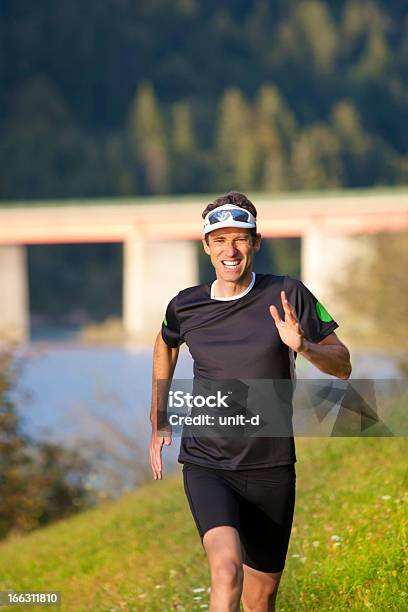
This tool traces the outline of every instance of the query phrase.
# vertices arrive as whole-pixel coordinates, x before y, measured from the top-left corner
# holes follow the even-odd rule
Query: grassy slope
[[[406,534],[408,494],[407,489],[408,474],[407,470],[408,440],[403,438],[380,439],[334,438],[328,439],[297,439],[297,500],[294,526],[278,602],[278,611],[319,610],[408,610],[408,552]],[[206,560],[184,497],[180,475],[153,483],[112,503],[20,538],[13,538],[0,545],[0,590],[61,590],[64,610],[142,610],[155,611],[204,609],[209,600],[207,592],[194,592],[198,587],[207,589],[209,582]]]

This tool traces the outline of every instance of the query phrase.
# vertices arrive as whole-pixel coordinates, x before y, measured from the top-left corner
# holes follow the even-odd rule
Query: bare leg
[[[211,579],[211,595],[209,612],[239,612],[243,581],[243,576],[241,550],[241,546],[238,533],[235,528],[227,526],[219,526],[211,529],[205,533],[203,540],[203,545],[206,551],[210,565]]]
[[[256,570],[243,563],[244,577],[242,599],[245,612],[275,612],[275,608],[276,598],[280,580],[282,575],[282,571],[277,573],[269,573]]]

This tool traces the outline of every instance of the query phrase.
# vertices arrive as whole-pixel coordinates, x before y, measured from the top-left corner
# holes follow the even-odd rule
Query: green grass
[[[406,438],[331,438],[331,439],[297,439],[297,497],[294,525],[285,569],[278,598],[278,611],[372,610],[376,611],[408,610],[408,563],[406,529],[408,515],[407,470],[408,443]],[[59,590],[62,594],[62,610],[74,611],[91,610],[199,611],[208,603],[209,576],[206,559],[183,493],[180,473],[159,482],[154,482],[120,499],[23,537],[14,537],[0,544],[0,590]]]

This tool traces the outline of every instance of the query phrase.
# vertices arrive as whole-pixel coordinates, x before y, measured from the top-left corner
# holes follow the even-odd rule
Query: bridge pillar
[[[28,278],[26,256],[26,247],[23,245],[8,245],[6,246],[0,246],[0,286],[1,290],[0,309],[0,340],[7,340],[21,342],[27,341],[29,333]]]
[[[123,297],[123,326],[129,336],[141,340],[150,340],[159,330],[164,317],[167,304],[180,290],[198,283],[198,265],[195,241],[160,241],[146,240],[141,236],[135,235],[124,242]]]
[[[324,305],[334,318],[343,316],[341,304],[336,296],[335,284],[340,282],[344,284],[350,271],[350,267],[354,259],[369,256],[370,248],[369,236],[331,234],[318,229],[312,229],[302,236],[301,249],[301,276],[304,283]]]

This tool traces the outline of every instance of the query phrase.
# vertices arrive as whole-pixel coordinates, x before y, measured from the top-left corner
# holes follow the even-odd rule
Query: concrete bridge
[[[182,197],[44,202],[17,202],[0,204],[0,282],[2,297],[0,304],[0,332],[24,341],[29,333],[28,283],[25,246],[31,244],[107,242],[124,242],[123,297],[123,324],[130,336],[141,339],[159,327],[167,301],[182,288],[198,283],[198,270],[194,241],[201,239],[201,212],[212,196],[204,195],[199,197]],[[385,190],[354,190],[334,193],[254,195],[252,199],[258,210],[259,230],[265,238],[301,236],[302,242],[302,279],[321,300],[328,299],[331,279],[341,275],[345,263],[364,242],[354,237],[384,231],[393,232],[408,228],[408,189]]]

